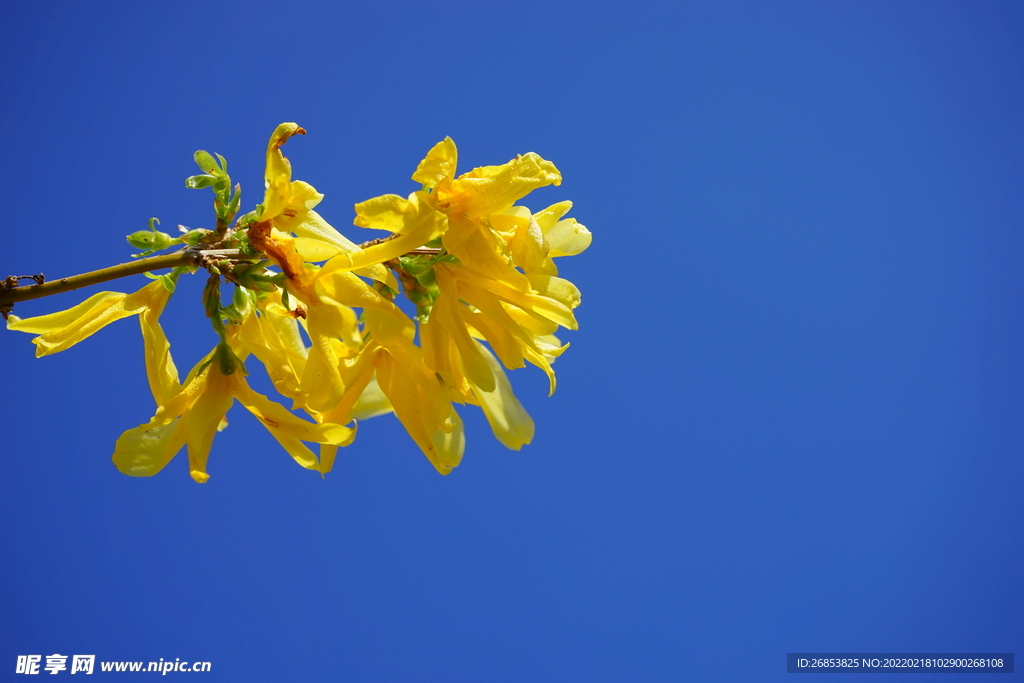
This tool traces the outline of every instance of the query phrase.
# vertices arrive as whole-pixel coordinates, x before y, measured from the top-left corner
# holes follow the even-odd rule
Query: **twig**
[[[15,303],[39,298],[146,272],[182,266],[196,266],[204,255],[208,254],[219,257],[238,257],[242,255],[238,249],[195,250],[190,248],[169,254],[155,256],[117,265],[102,269],[38,284],[26,286],[18,286],[17,280],[24,276],[12,276],[0,282],[0,312],[6,317]],[[27,276],[39,282],[43,277]]]

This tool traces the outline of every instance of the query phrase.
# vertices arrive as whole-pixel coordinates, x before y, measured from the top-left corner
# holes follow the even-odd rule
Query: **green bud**
[[[132,247],[153,251],[158,251],[167,248],[173,244],[181,242],[172,238],[169,234],[156,230],[155,224],[159,224],[159,220],[154,217],[149,220],[149,230],[137,231],[127,236],[127,240]]]
[[[152,231],[144,230],[140,230],[127,236],[128,243],[133,247],[141,249],[152,249],[154,241],[154,234]]]
[[[256,220],[257,215],[255,211],[252,211],[245,214],[238,219],[236,223],[236,229],[241,230],[247,229]]]
[[[241,227],[242,229],[237,230],[234,234],[237,246],[246,256],[253,257],[262,256],[259,252],[252,247],[251,241],[244,227],[240,222],[236,222],[236,227]]]
[[[236,369],[236,360],[234,355],[227,344],[222,342],[219,346],[217,356],[222,375],[230,375],[234,373]]]
[[[221,341],[218,345],[215,355],[215,359],[219,366],[222,374],[227,375],[233,374],[236,370],[241,372],[244,376],[248,374],[243,362],[235,353],[228,343]]]
[[[250,300],[244,288],[236,286],[233,293],[232,300],[232,306],[241,313],[243,314],[247,312],[250,305]]]
[[[209,231],[202,229],[195,229],[184,233],[181,239],[186,244],[193,247],[199,245],[204,235],[208,233]]]
[[[206,315],[212,319],[218,319],[220,307],[220,278],[212,275],[207,281],[203,293],[203,302]]]
[[[234,273],[242,287],[251,290],[263,292],[271,292],[277,289],[277,285],[263,266],[269,262],[264,261],[257,264],[240,264],[235,266]],[[237,296],[244,295],[248,300],[251,296],[251,293],[236,289],[235,296],[237,305]]]

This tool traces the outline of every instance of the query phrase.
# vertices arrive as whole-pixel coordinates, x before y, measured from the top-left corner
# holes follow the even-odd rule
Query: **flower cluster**
[[[61,352],[117,319],[138,314],[142,330],[148,382],[157,407],[153,418],[119,437],[112,458],[120,471],[133,476],[152,476],[187,446],[192,478],[207,481],[207,461],[215,433],[226,426],[225,415],[236,400],[252,412],[300,465],[324,473],[331,471],[338,448],[354,441],[357,420],[393,412],[435,468],[445,475],[460,463],[465,445],[463,425],[454,404],[480,406],[499,442],[516,451],[533,439],[534,423],[513,394],[505,372],[531,363],[545,371],[554,392],[553,360],[567,349],[554,334],[558,327],[576,329],[573,309],[581,302],[578,288],[559,276],[554,258],[582,253],[592,239],[586,228],[565,216],[572,204],[564,201],[536,213],[516,203],[536,188],[561,182],[556,166],[531,152],[500,166],[487,166],[456,176],[457,149],[449,137],[432,148],[411,177],[423,188],[407,196],[383,195],[355,205],[355,225],[384,231],[384,237],[356,246],[313,210],[324,196],[304,181],[292,180],[291,164],[280,149],[292,136],[306,132],[295,123],[284,123],[275,130],[267,146],[264,203],[234,222],[241,188],[231,188],[224,158],[197,151],[196,159],[205,174],[187,179],[189,187],[213,187],[216,229],[188,231],[177,240],[152,228],[128,237],[145,255],[179,244],[195,258],[134,293],[101,292],[67,311],[28,319],[9,318],[8,328],[33,333],[38,356]],[[159,319],[180,274],[201,269],[210,272],[203,303],[220,341],[181,382]],[[277,392],[291,401],[291,410],[248,387],[245,363],[251,356],[263,364]],[[226,282],[234,286],[230,305],[223,305],[221,287]],[[404,311],[397,300],[403,291],[409,302]]]

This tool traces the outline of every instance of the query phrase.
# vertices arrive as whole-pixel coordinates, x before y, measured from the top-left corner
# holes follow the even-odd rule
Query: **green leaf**
[[[175,279],[170,276],[165,274],[157,277],[160,281],[164,288],[170,293],[174,293],[176,285]]]
[[[436,284],[436,275],[432,267],[418,274],[414,274],[415,279],[422,285],[425,287],[430,287]]]
[[[236,325],[240,324],[244,316],[243,317],[242,313],[233,305],[220,308],[221,315],[227,319],[232,324]]]
[[[234,193],[232,198],[228,206],[229,211],[232,215],[236,213],[239,207],[240,203],[241,193],[241,189],[240,184],[236,184],[234,188]]]
[[[217,163],[209,153],[203,150],[199,150],[194,153],[194,160],[201,170],[209,174],[219,174],[222,172]]]
[[[211,175],[196,175],[188,177],[185,181],[186,187],[190,189],[200,189],[208,187],[214,184],[216,178]]]

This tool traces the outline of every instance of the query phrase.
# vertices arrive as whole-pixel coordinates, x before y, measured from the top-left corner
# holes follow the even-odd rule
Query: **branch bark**
[[[74,290],[92,285],[146,272],[182,266],[197,266],[203,256],[216,256],[228,258],[241,256],[239,250],[231,249],[199,250],[185,249],[174,253],[140,259],[135,261],[81,274],[33,285],[19,286],[17,277],[9,277],[0,284],[0,311],[7,312],[16,303]]]

